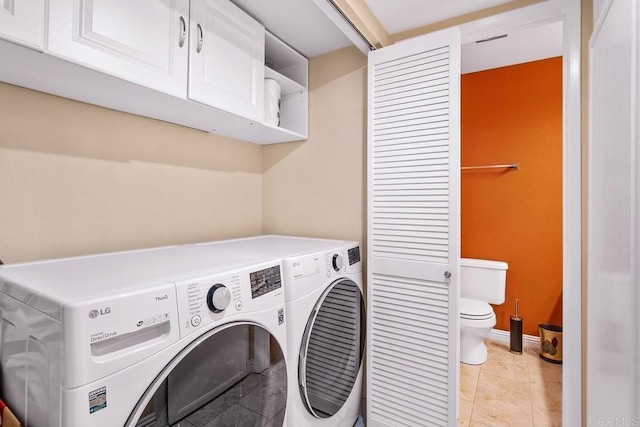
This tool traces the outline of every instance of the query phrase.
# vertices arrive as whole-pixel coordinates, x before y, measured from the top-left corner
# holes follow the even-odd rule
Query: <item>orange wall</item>
[[[513,314],[515,297],[519,299],[519,315],[524,318],[523,333],[538,336],[538,323],[562,324],[562,58],[558,57],[534,62],[463,75],[462,80],[462,138],[461,161],[463,166],[498,164],[519,162],[521,168],[516,171],[500,170],[462,171],[461,253],[463,257],[499,260],[508,262],[506,301],[502,306],[494,306],[497,319],[496,329],[509,330],[509,316]]]

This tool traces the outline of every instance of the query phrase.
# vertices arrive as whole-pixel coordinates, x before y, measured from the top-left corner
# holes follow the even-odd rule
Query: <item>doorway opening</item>
[[[563,94],[562,21],[557,21],[462,44],[461,52],[461,257],[507,262],[508,266],[504,303],[493,305],[497,323],[487,336],[488,360],[480,365],[460,364],[460,425],[474,422],[491,425],[560,425],[562,418],[562,365],[544,361],[539,356],[538,324],[562,325],[563,213]],[[524,334],[524,348],[510,348],[509,334],[516,299],[519,303],[519,324]],[[549,350],[561,361],[561,341],[556,340]],[[470,285],[461,280],[461,297],[465,298],[468,292],[477,295],[478,289],[467,289]]]
[[[580,3],[566,0],[551,0],[524,8],[461,25],[462,44],[490,38],[556,22],[562,22],[562,324],[563,328],[562,383],[562,425],[569,426],[582,424],[582,268],[582,206],[581,195],[582,189],[581,104],[581,16]],[[514,301],[506,301],[508,308]],[[520,49],[528,49],[526,44]]]

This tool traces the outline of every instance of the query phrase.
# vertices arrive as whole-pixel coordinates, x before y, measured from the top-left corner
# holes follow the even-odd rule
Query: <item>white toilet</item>
[[[460,329],[461,333],[460,352],[460,359],[462,363],[476,365],[484,363],[487,359],[487,350],[482,338],[496,325],[496,316],[489,303],[499,305],[504,303],[505,297],[507,263],[503,262],[477,259],[461,258],[460,263]]]

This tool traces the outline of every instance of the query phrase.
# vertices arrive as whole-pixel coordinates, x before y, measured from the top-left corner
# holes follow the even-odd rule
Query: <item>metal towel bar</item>
[[[476,166],[471,166],[461,167],[462,170],[483,169],[496,168],[507,168],[513,170],[518,170],[519,168],[519,163],[511,163],[509,164],[494,165]]]

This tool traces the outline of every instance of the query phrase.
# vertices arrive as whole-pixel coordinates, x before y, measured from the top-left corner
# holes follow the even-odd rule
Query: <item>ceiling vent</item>
[[[495,36],[480,40],[475,41],[475,43],[481,43],[493,41],[500,39],[505,38],[509,35],[507,34],[501,34],[503,35],[499,35]]]

